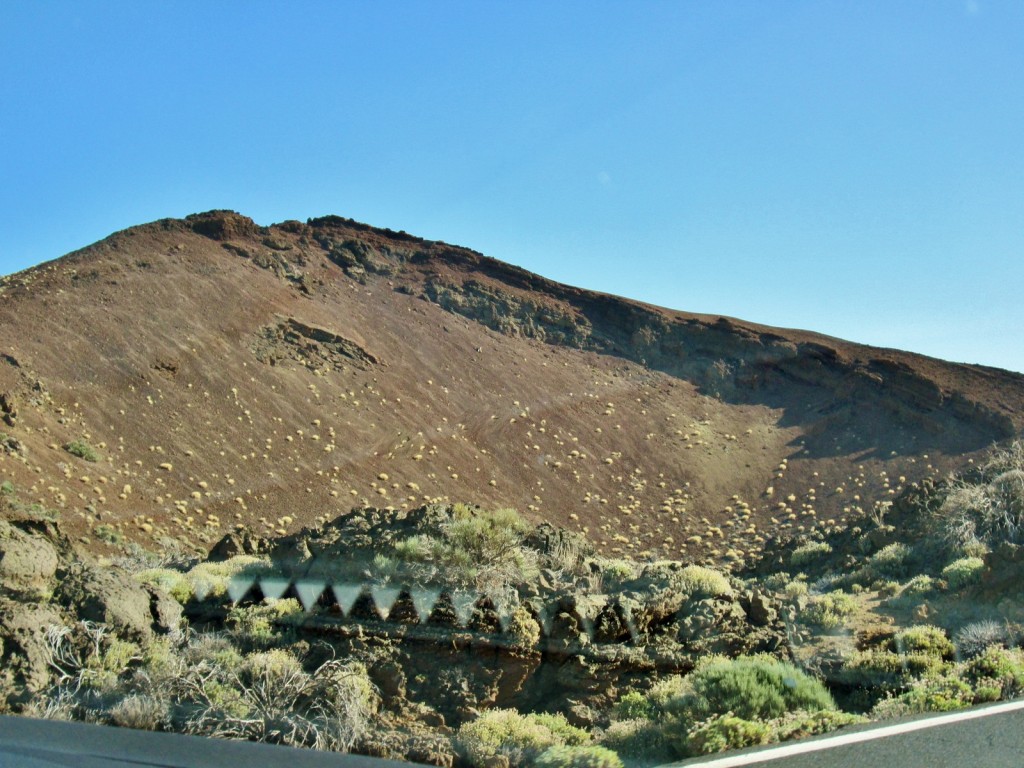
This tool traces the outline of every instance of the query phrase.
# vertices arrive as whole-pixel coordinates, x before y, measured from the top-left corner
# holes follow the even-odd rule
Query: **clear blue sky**
[[[556,279],[684,310],[723,314],[1024,372],[1024,4],[1018,0],[912,0],[869,2],[524,2],[57,2],[8,0],[0,5],[0,274],[48,260],[133,224],[217,207],[237,209],[264,224],[331,213],[468,246]]]

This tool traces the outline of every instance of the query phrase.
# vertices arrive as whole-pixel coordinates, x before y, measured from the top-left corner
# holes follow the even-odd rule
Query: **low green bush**
[[[971,706],[974,702],[974,693],[971,687],[963,681],[952,676],[927,677],[915,684],[911,690],[901,696],[908,704],[913,713],[924,712],[940,712],[951,711]]]
[[[99,539],[113,545],[121,545],[124,541],[124,535],[112,526],[108,524],[99,524],[93,528],[93,534]]]
[[[872,717],[880,720],[891,719],[929,712],[945,712],[964,708],[970,706],[977,701],[976,694],[969,685],[952,674],[926,676],[912,684],[906,692],[880,700],[871,711]]]
[[[178,602],[184,605],[190,601],[194,594],[194,586],[189,578],[182,572],[164,568],[151,568],[136,573],[132,576],[141,583],[157,587],[167,592]]]
[[[627,582],[637,577],[637,569],[635,564],[627,560],[617,559],[601,561],[601,588],[608,593],[614,592]]]
[[[733,590],[727,577],[714,569],[696,565],[690,565],[683,568],[674,574],[671,582],[673,587],[693,598],[703,598],[723,596],[733,594]]]
[[[623,720],[628,720],[641,719],[650,720],[654,713],[654,708],[648,697],[636,691],[630,691],[621,697],[618,702],[615,710],[618,717]]]
[[[74,440],[64,445],[64,450],[70,454],[89,462],[97,462],[100,457],[94,448],[86,442],[82,440]]]
[[[922,598],[934,592],[936,584],[933,578],[924,574],[919,574],[906,583],[900,593],[900,598]]]
[[[456,735],[456,742],[462,752],[473,765],[481,765],[503,755],[512,767],[522,767],[533,763],[541,753],[553,746],[581,746],[589,741],[589,735],[581,729],[572,726],[560,715],[521,714],[513,709],[494,709],[484,712],[475,720],[462,724]]]
[[[596,745],[584,746],[578,746],[556,745],[549,748],[539,755],[534,764],[538,768],[623,768],[623,762],[615,752],[605,747]]]
[[[885,598],[889,598],[897,596],[900,591],[900,582],[893,580],[878,579],[871,583],[870,588],[878,592],[879,596]]]
[[[891,647],[894,652],[904,655],[918,653],[923,653],[941,658],[953,658],[955,648],[943,629],[930,625],[918,625],[900,631],[892,638]]]
[[[999,698],[1010,699],[1024,694],[1024,649],[1016,648],[1008,649],[990,645],[986,650],[965,664],[964,678],[977,687],[987,687],[999,690]]]
[[[803,738],[824,733],[830,732],[844,726],[866,722],[867,718],[857,715],[835,710],[818,710],[816,711],[797,711],[786,715],[776,720],[772,724],[776,740],[781,741]]]
[[[708,754],[770,743],[773,737],[772,729],[768,724],[739,717],[730,713],[718,715],[696,725],[685,737],[684,754],[695,755]]]
[[[949,564],[942,571],[942,576],[947,582],[950,589],[955,590],[963,589],[979,582],[985,566],[984,561],[977,557],[963,557]]]
[[[646,697],[652,716],[656,718],[665,714],[668,710],[670,704],[686,694],[692,693],[692,686],[689,681],[689,677],[681,675],[671,675],[655,683],[647,693]],[[719,656],[712,657],[715,662],[728,660],[724,656]],[[704,663],[711,663],[709,660]]]
[[[225,623],[236,643],[247,649],[266,649],[281,643],[286,635],[292,631],[288,624],[293,623],[304,615],[304,610],[298,600],[291,598],[271,601],[267,604],[235,606],[229,610]]]
[[[220,598],[224,596],[232,579],[236,577],[250,579],[272,572],[269,559],[248,555],[237,555],[226,560],[217,562],[205,561],[198,564],[185,574],[191,583],[196,596],[203,598],[209,597]]]
[[[867,692],[871,698],[877,699],[893,693],[901,693],[909,688],[913,681],[927,674],[940,674],[944,668],[944,663],[941,658],[933,654],[919,652],[902,654],[882,649],[870,649],[851,653],[836,676],[836,681],[849,687],[859,688]]]
[[[502,591],[508,584],[533,580],[539,573],[538,552],[522,544],[530,527],[514,509],[500,509],[492,511],[476,510],[464,504],[455,504],[453,508],[451,518],[442,525],[440,536],[414,536],[397,543],[394,548],[392,566],[401,563],[419,565],[421,573],[413,572],[414,579],[426,577],[431,580],[438,578],[450,585],[465,585],[484,591]],[[387,575],[394,575],[398,571],[392,568]]]
[[[433,538],[427,535],[416,535],[400,541],[395,544],[393,550],[394,557],[401,562],[412,563],[418,563],[429,560],[438,542]]]
[[[786,599],[791,602],[797,602],[802,598],[808,596],[809,592],[808,584],[804,581],[798,580],[794,580],[786,584],[783,590],[783,593]]]
[[[794,549],[789,558],[790,565],[795,568],[801,568],[806,565],[811,564],[823,558],[832,553],[832,547],[826,542],[809,542]]]
[[[508,623],[507,632],[514,646],[523,649],[530,649],[535,647],[541,639],[541,626],[525,607],[519,605],[513,613]]]
[[[906,576],[908,566],[907,562],[911,554],[910,548],[905,544],[896,542],[882,548],[869,559],[869,569],[877,578],[890,579],[898,579]]]
[[[669,763],[673,756],[660,725],[646,719],[612,721],[601,737],[601,744],[611,749],[628,762],[629,766],[654,766]]]
[[[835,703],[823,684],[792,665],[767,656],[755,656],[717,662],[696,669],[686,678],[690,690],[668,704],[669,711],[686,714],[692,720],[731,713],[743,719],[766,720],[797,710],[835,710]]]
[[[143,659],[141,648],[135,643],[114,637],[107,641],[99,652],[89,656],[84,665],[81,680],[86,687],[101,691],[110,691],[117,687],[122,675],[128,672],[130,667],[137,666]]]
[[[802,613],[800,618],[806,623],[829,629],[840,626],[856,612],[857,602],[854,597],[841,591],[837,590],[823,595],[813,597],[808,605]]]

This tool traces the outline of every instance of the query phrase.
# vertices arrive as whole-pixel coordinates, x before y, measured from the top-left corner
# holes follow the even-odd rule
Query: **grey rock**
[[[70,574],[61,584],[55,596],[58,601],[76,614],[79,619],[107,623],[117,631],[138,640],[145,640],[153,636],[153,615],[151,609],[151,594],[146,588],[135,582],[126,573],[84,565]]]
[[[0,587],[10,592],[37,596],[49,593],[54,585],[53,581],[59,562],[58,554],[54,546],[45,539],[25,532],[5,521],[0,521]]]

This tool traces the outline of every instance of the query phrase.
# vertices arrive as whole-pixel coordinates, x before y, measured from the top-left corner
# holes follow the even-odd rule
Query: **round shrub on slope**
[[[907,561],[910,557],[911,551],[909,547],[902,543],[896,542],[886,546],[870,557],[869,564],[871,572],[878,578],[901,578],[907,574]]]
[[[573,727],[560,715],[523,715],[513,709],[494,709],[483,713],[477,719],[462,725],[459,729],[456,740],[460,748],[472,764],[480,766],[498,756],[505,756],[509,761],[510,766],[523,766],[535,760],[538,755],[553,746],[579,746],[589,742],[589,735],[581,729]]]
[[[976,583],[980,580],[985,564],[981,558],[975,557],[963,557],[949,564],[941,571],[951,590],[959,590]]]
[[[790,556],[790,565],[795,568],[799,568],[816,562],[828,556],[832,551],[832,547],[826,542],[809,542],[794,549]]]
[[[680,709],[687,710],[698,719],[730,712],[740,718],[751,720],[775,718],[796,710],[818,711],[836,709],[835,703],[824,685],[790,664],[767,657],[741,657],[736,659],[718,662],[696,669],[688,678],[692,693],[685,694],[675,703]]]
[[[892,651],[901,654],[923,653],[941,658],[952,658],[955,650],[953,644],[948,638],[944,630],[938,627],[930,625],[917,625],[905,629],[897,633],[892,640]]]
[[[772,739],[772,729],[769,724],[749,720],[727,713],[712,718],[696,726],[687,736],[686,751],[691,754],[706,754],[770,743]]]
[[[693,565],[687,565],[672,577],[672,586],[677,589],[695,598],[715,597],[729,595],[734,593],[727,577],[718,571],[703,566]]]
[[[537,759],[534,765],[538,768],[623,768],[623,762],[615,752],[605,747],[597,746],[568,746],[562,745],[548,748]]]

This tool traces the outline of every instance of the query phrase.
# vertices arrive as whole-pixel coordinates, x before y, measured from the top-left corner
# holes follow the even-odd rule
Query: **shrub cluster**
[[[529,526],[515,510],[477,511],[458,503],[453,509],[452,519],[443,525],[439,537],[424,535],[413,536],[396,543],[392,553],[395,560],[410,568],[412,576],[420,581],[441,580],[448,584],[462,584],[482,591],[499,592],[506,590],[509,584],[530,579],[539,573],[538,552],[522,545]]]
[[[911,552],[910,548],[905,544],[896,542],[882,548],[869,559],[869,569],[874,578],[891,579],[898,579],[907,575],[908,562]]]
[[[727,577],[718,571],[710,568],[696,565],[688,565],[672,575],[671,583],[673,587],[693,598],[703,598],[724,596],[733,594],[733,590]]]
[[[957,637],[958,645],[954,646],[942,629],[928,625],[911,627],[898,633],[884,646],[853,653],[846,661],[836,681],[860,690],[862,703],[872,707],[872,717],[886,718],[933,711],[944,711],[1017,696],[1024,692],[1024,649],[1002,647],[1008,636],[1006,627],[992,622],[966,627]],[[958,648],[961,642],[971,652],[968,657]],[[958,652],[963,661],[953,661]]]
[[[493,709],[483,713],[476,719],[462,725],[457,732],[456,743],[465,757],[475,765],[484,765],[501,756],[507,759],[511,767],[518,768],[532,764],[550,747],[577,747],[587,744],[591,738],[586,731],[570,725],[562,715],[538,714],[521,714],[513,709]],[[565,753],[554,753],[548,760],[557,760],[560,754],[565,759]]]
[[[688,675],[671,677],[659,682],[645,695],[633,692],[621,697],[615,712],[620,719],[606,734],[603,742],[623,755],[646,762],[671,759],[770,742],[823,732],[860,719],[838,712],[831,696],[823,684],[792,665],[768,656],[735,658],[711,657],[704,660]]]
[[[70,454],[89,462],[97,462],[100,456],[92,446],[83,440],[74,440],[64,445],[64,450]]]
[[[978,543],[989,548],[1004,540],[1020,544],[1024,539],[1024,442],[1016,441],[1007,449],[994,451],[976,474],[961,478],[949,488],[936,512],[937,530],[954,549],[964,550]]]
[[[953,562],[943,568],[942,575],[951,590],[960,590],[979,582],[986,563],[980,558],[975,557],[964,557]]]
[[[832,547],[826,542],[809,542],[794,549],[790,556],[790,565],[794,568],[800,568],[804,566],[815,562],[832,553]]]
[[[291,651],[281,648],[243,654],[226,635],[197,635],[178,644],[167,638],[151,641],[145,651],[136,644],[108,636],[102,627],[85,623],[76,632],[67,627],[53,627],[48,641],[53,665],[60,673],[56,687],[34,703],[29,715],[82,719],[144,729],[167,729],[193,734],[254,740],[346,752],[364,732],[378,705],[377,695],[362,664],[332,660],[308,670]]]
[[[855,598],[839,590],[835,590],[826,594],[813,597],[799,617],[801,621],[827,629],[835,628],[842,625],[856,612],[857,602]]]

